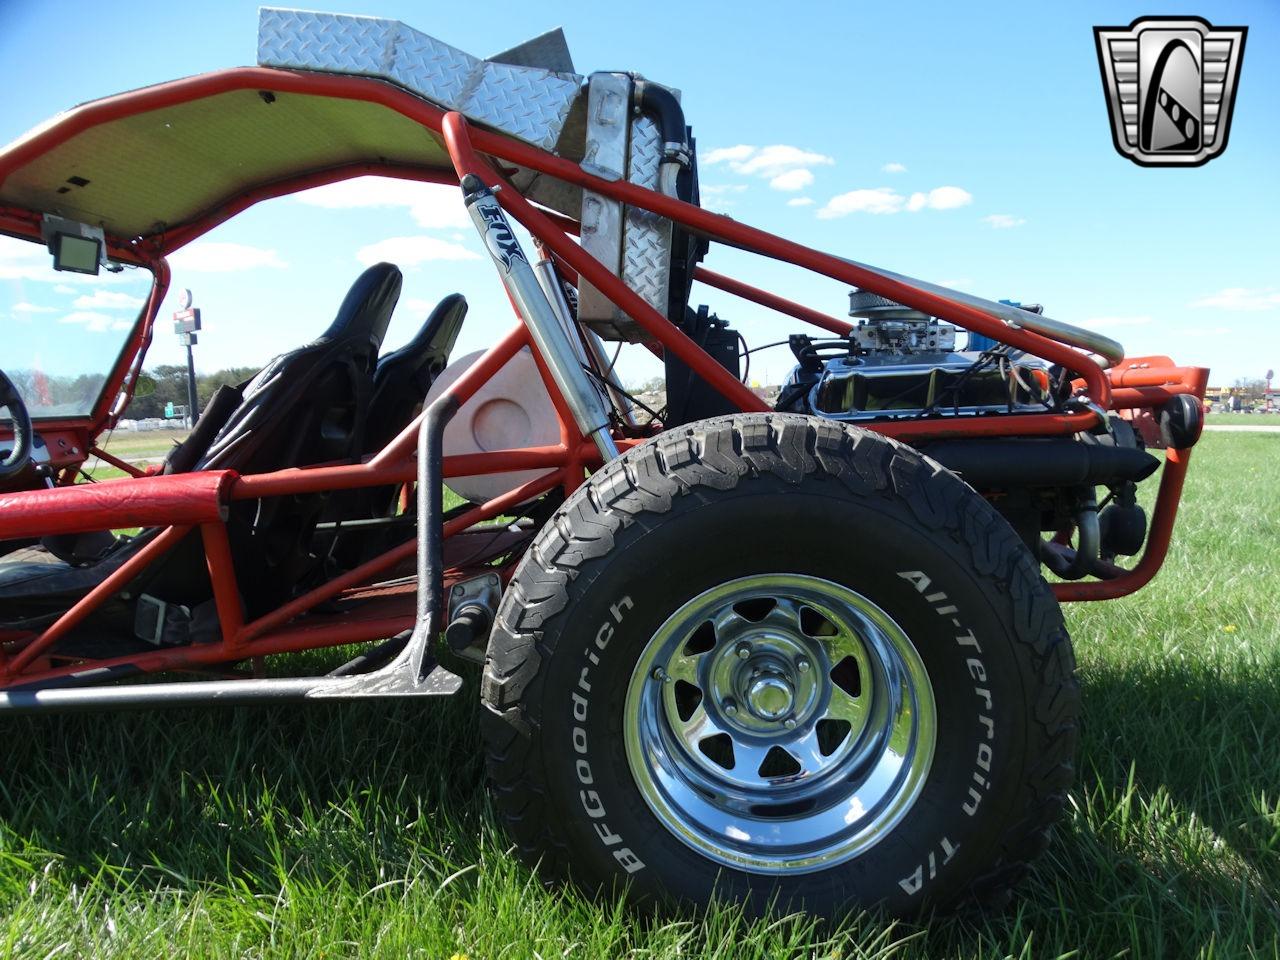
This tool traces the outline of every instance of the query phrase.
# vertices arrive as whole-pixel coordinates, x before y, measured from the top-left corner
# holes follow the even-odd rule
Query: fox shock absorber
[[[618,456],[618,450],[609,431],[610,421],[600,394],[584,371],[568,335],[559,321],[492,190],[473,174],[468,174],[461,182],[465,203],[473,221],[517,310],[527,325],[534,342],[582,433],[592,440],[605,462]]]

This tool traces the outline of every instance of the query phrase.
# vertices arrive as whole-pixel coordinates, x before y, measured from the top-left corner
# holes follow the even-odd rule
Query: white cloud
[[[815,202],[811,197],[797,197],[787,200],[787,206],[795,207],[799,207],[811,205]]]
[[[1106,329],[1150,325],[1154,319],[1148,315],[1134,315],[1132,316],[1109,316],[1097,317],[1084,320],[1080,325],[1089,329]]]
[[[136,297],[120,292],[104,290],[95,290],[92,294],[78,297],[73,303],[74,307],[82,309],[104,308],[111,309],[131,309],[135,310],[141,307],[145,301],[143,297]]]
[[[972,195],[962,188],[951,186],[942,186],[926,192],[915,192],[908,198],[888,187],[854,190],[834,197],[818,211],[818,218],[831,219],[859,212],[878,214],[893,214],[905,210],[915,212],[928,208],[941,210],[957,208],[972,203]]]
[[[398,301],[397,309],[411,314],[425,316],[437,307],[437,302],[416,298],[409,298]]]
[[[451,229],[472,227],[472,223],[456,187],[383,177],[364,176],[299,192],[294,197],[299,202],[328,209],[389,208],[406,208],[419,226],[428,229]]]
[[[815,181],[812,172],[807,169],[797,168],[777,175],[771,179],[769,184],[772,189],[788,192],[795,192],[811,185]]]
[[[745,175],[759,175],[772,178],[793,169],[834,164],[834,158],[788,145],[771,145],[760,149],[744,160],[730,162],[730,166],[736,171]]]
[[[723,212],[735,206],[737,201],[731,199],[732,195],[744,192],[749,188],[744,184],[712,184],[700,186],[701,201],[704,208],[714,212]]]
[[[27,302],[20,302],[12,306],[12,310],[16,313],[23,313],[27,314],[56,312],[56,308],[38,305]]]
[[[1193,307],[1213,308],[1230,311],[1251,312],[1273,310],[1280,307],[1280,293],[1273,288],[1260,288],[1256,289],[1234,287],[1223,289],[1216,293],[1193,302],[1188,306]]]
[[[735,172],[744,176],[757,176],[768,180],[771,188],[787,192],[799,191],[815,182],[811,167],[835,164],[832,157],[793,146],[777,144],[759,148],[748,145],[740,145],[711,151],[701,161],[705,167],[725,162]],[[721,202],[722,207],[730,204]]]
[[[907,168],[903,164],[896,162],[890,162],[881,167],[882,172],[894,174],[906,172]]]
[[[0,238],[0,280],[49,280],[58,275],[52,270],[51,259],[45,247],[39,244],[7,238]]]
[[[973,197],[969,192],[961,188],[953,186],[942,186],[929,191],[926,196],[925,204],[928,208],[941,210],[957,208],[971,204]],[[917,195],[912,195],[914,200]]]
[[[756,152],[757,148],[749,145],[738,145],[731,147],[715,149],[700,158],[700,164],[704,166],[714,165],[723,162],[739,162],[746,159]]]
[[[236,272],[263,267],[281,269],[287,266],[275,250],[231,242],[197,241],[179,250],[169,258],[175,274],[186,273],[217,273]]]
[[[58,284],[53,288],[54,292],[61,294],[68,295],[76,293],[75,288],[64,284]]]
[[[65,324],[82,325],[90,332],[103,332],[111,329],[121,321],[108,315],[91,311],[75,311],[59,318],[58,322]],[[126,328],[132,324],[125,323]]]
[[[389,238],[364,247],[357,251],[356,257],[362,264],[369,266],[382,261],[392,262],[402,266],[410,266],[429,261],[460,261],[481,259],[478,254],[458,244],[427,236],[410,236]]]
[[[831,219],[845,216],[857,212],[863,212],[875,214],[891,214],[899,212],[905,203],[905,198],[887,186],[873,189],[859,189],[835,196],[824,206],[818,210],[817,216],[822,219]]]
[[[1026,223],[1025,219],[1006,214],[993,214],[982,218],[984,222],[996,229],[1005,229],[1017,227]]]

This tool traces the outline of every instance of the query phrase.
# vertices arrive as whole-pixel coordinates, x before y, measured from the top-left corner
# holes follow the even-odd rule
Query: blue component
[[[989,350],[997,346],[998,342],[991,337],[970,331],[967,346],[967,351],[984,351]],[[999,303],[1020,308],[1022,303],[1010,300],[1000,300]]]

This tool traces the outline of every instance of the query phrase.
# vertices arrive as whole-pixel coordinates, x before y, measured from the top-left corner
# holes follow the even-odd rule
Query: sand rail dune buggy
[[[455,694],[463,681],[436,659],[445,652],[483,664],[482,719],[495,806],[527,859],[589,887],[625,885],[633,897],[705,902],[714,894],[763,906],[772,898],[827,914],[879,903],[895,913],[1004,896],[1059,814],[1070,781],[1079,696],[1058,602],[1118,598],[1150,581],[1166,556],[1208,372],[1160,357],[1127,357],[1115,341],[1047,318],[1038,307],[994,303],[793,243],[700,208],[695,144],[675,91],[632,74],[577,75],[558,32],[482,61],[393,21],[263,9],[257,66],[214,72],[90,102],[52,120],[0,152],[0,231],[48,247],[61,269],[150,271],[150,297],[96,393],[80,406],[58,407],[39,371],[6,351],[0,504],[0,712]],[[401,281],[395,265],[379,264],[360,277],[323,335],[217,395],[160,469],[143,470],[96,446],[131,400],[170,275],[166,257],[254,203],[366,174],[456,185],[519,319],[469,364],[448,361],[467,303],[448,297],[404,348],[378,356]],[[742,383],[740,340],[727,321],[690,301],[696,282],[805,323],[789,340],[797,364],[775,402]],[[851,286],[847,321],[712,271],[703,262],[713,244],[729,244]],[[644,410],[617,380],[605,343],[652,351],[666,369],[665,408]],[[347,647],[347,660],[321,676],[280,676],[280,654]],[[128,472],[121,480],[82,482],[90,456]],[[1136,488],[1161,470],[1150,529]],[[445,510],[446,483],[466,501]]]

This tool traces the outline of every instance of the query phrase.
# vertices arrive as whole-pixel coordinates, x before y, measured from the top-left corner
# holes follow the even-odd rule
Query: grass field
[[[119,430],[111,432],[104,440],[103,448],[115,456],[131,461],[136,459],[164,457],[175,444],[185,439],[190,431],[184,428],[141,432],[123,431]]]
[[[483,796],[472,678],[458,699],[426,705],[384,704],[4,719],[0,762],[0,956],[168,956],[603,957],[1280,957],[1280,435],[1208,434],[1195,453],[1178,535],[1165,570],[1152,586],[1132,599],[1066,610],[1078,652],[1086,718],[1069,816],[1009,910],[993,916],[895,925],[862,915],[825,928],[795,916],[747,923],[729,906],[701,918],[648,920],[566,890],[544,890],[511,857]]]
[[[1206,416],[1206,425],[1238,425],[1256,427],[1261,426],[1280,426],[1280,414],[1272,413],[1227,413],[1211,413]]]

